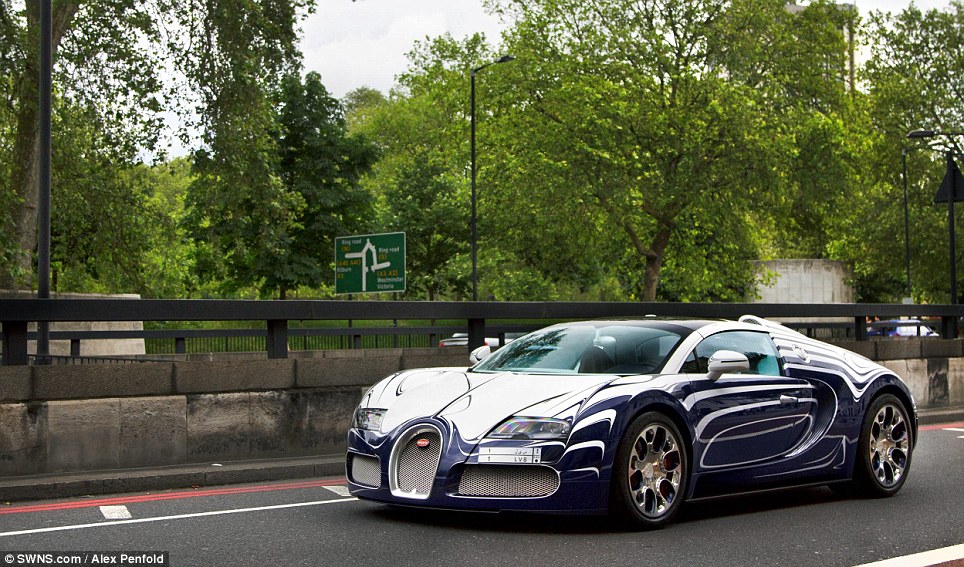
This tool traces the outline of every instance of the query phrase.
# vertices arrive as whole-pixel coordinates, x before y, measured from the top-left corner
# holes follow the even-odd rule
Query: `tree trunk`
[[[665,251],[669,243],[672,227],[659,222],[658,227],[648,251],[644,254],[646,261],[644,272],[643,287],[643,296],[640,298],[644,301],[655,301],[657,292],[661,268]]]
[[[17,289],[29,282],[33,264],[32,259],[37,243],[37,211],[39,191],[39,174],[38,170],[39,152],[39,27],[40,21],[39,2],[28,0],[27,7],[29,45],[24,46],[26,54],[22,73],[19,78],[19,90],[16,103],[17,113],[17,130],[15,134],[11,186],[15,197],[9,216],[12,222],[13,238],[21,252],[14,267],[0,271],[0,288]],[[61,41],[79,7],[79,2],[54,2],[52,28],[52,47],[54,56]]]

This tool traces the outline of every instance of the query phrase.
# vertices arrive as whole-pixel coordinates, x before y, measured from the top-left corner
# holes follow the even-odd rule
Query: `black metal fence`
[[[871,320],[903,317],[926,318],[940,328],[943,338],[954,338],[958,318],[964,316],[964,305],[677,303],[487,302],[307,301],[77,299],[0,299],[3,365],[24,365],[29,363],[27,344],[35,335],[27,330],[30,322],[191,321],[265,321],[261,329],[184,329],[128,331],[51,331],[50,340],[70,340],[72,357],[79,358],[81,341],[99,339],[144,339],[149,355],[169,353],[255,351],[266,352],[269,358],[287,358],[289,350],[314,350],[340,348],[401,348],[434,346],[443,338],[455,332],[467,332],[469,347],[482,345],[486,337],[534,328],[560,320],[615,318],[637,318],[645,316],[734,319],[746,314],[779,319],[796,319],[787,325],[812,334],[829,333],[866,341]],[[291,322],[316,321],[353,321],[402,321],[408,325],[376,327],[291,327]],[[437,320],[466,322],[462,325],[426,326],[417,323]]]

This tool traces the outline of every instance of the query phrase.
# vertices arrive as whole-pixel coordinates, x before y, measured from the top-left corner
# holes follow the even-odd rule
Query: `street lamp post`
[[[945,180],[948,184],[947,189],[950,275],[950,301],[952,305],[958,303],[957,286],[956,251],[955,222],[955,201],[958,195],[957,180],[959,174],[953,159],[955,154],[949,149],[945,151],[946,166]],[[958,131],[915,130],[907,134],[908,139],[927,139],[937,137],[964,136],[964,132]],[[944,338],[956,338],[957,332],[957,322],[956,318],[947,319],[947,328],[943,329]],[[905,184],[906,182],[906,168],[905,170]]]
[[[472,284],[472,300],[477,302],[478,298],[477,242],[477,203],[476,180],[476,84],[475,79],[478,72],[491,65],[508,62],[516,59],[510,55],[504,55],[499,59],[471,69],[470,74],[470,117],[471,191],[471,224]]]
[[[52,72],[52,31],[53,21],[51,0],[45,0],[40,3],[40,45],[39,106],[39,123],[38,204],[37,208],[38,220],[38,287],[37,298],[48,299],[50,295],[51,189]],[[39,322],[38,328],[36,354],[38,363],[50,365],[49,322]]]
[[[907,302],[912,303],[911,273],[910,254],[909,231],[909,206],[908,191],[907,168],[907,147],[903,147],[901,152],[902,162],[903,196],[904,207],[905,249],[906,281]]]

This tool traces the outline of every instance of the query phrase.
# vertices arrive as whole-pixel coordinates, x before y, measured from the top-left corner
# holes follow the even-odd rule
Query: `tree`
[[[231,291],[247,285],[259,285],[264,293],[275,286],[260,280],[277,266],[276,257],[288,255],[299,216],[307,205],[301,195],[287,190],[277,171],[280,159],[276,110],[272,96],[279,91],[282,79],[300,71],[300,54],[297,49],[297,20],[310,3],[297,0],[278,2],[251,0],[216,2],[196,0],[179,5],[176,14],[189,41],[176,65],[199,100],[198,116],[192,126],[200,130],[203,147],[194,153],[194,179],[187,196],[189,214],[185,221],[202,252],[198,265],[205,280],[226,278],[224,288]]]
[[[159,109],[157,98],[161,88],[153,73],[157,60],[151,45],[158,37],[152,12],[155,6],[132,0],[106,0],[95,3],[63,0],[53,3],[52,40],[58,96],[71,104],[96,111],[99,125],[125,156],[132,156],[135,146],[153,143],[158,125],[156,113]],[[4,264],[0,272],[0,287],[18,287],[26,283],[31,270],[31,256],[36,246],[38,182],[37,173],[38,153],[39,2],[29,0],[23,9],[10,0],[1,0],[0,5],[0,71],[3,75],[3,94],[8,112],[5,132],[10,166],[3,180],[3,227],[0,249]]]
[[[906,296],[903,199],[901,153],[906,152],[908,177],[910,252],[913,296],[917,301],[941,302],[948,301],[947,206],[934,206],[933,199],[944,173],[943,149],[962,152],[962,138],[946,138],[934,148],[907,139],[905,134],[918,128],[959,132],[964,119],[960,102],[964,87],[964,61],[955,56],[964,38],[964,5],[954,0],[945,9],[923,12],[912,5],[898,14],[871,14],[868,34],[871,56],[863,72],[869,91],[868,113],[874,134],[865,137],[869,156],[864,199],[839,211],[851,228],[850,237],[839,240],[840,254],[854,259],[860,298],[867,301],[895,301]]]
[[[58,165],[52,186],[52,286],[55,291],[79,291],[105,293],[137,293],[144,297],[183,297],[193,285],[190,274],[193,246],[177,223],[183,212],[183,196],[189,181],[189,163],[183,158],[170,163],[151,167],[139,164],[120,167],[113,159],[112,146],[105,145],[99,131],[86,122],[83,112],[66,113],[62,109],[56,130],[58,151],[53,156]],[[62,151],[68,147],[74,151]]]
[[[443,294],[449,292],[464,293],[466,289],[466,271],[468,246],[470,235],[467,211],[464,205],[463,192],[458,190],[462,180],[452,179],[443,166],[433,162],[434,156],[413,159],[399,174],[395,185],[385,188],[385,229],[406,232],[408,285],[414,291],[424,292],[430,301],[437,300]]]
[[[347,93],[341,101],[344,111],[347,129],[351,132],[364,127],[364,124],[370,120],[371,113],[386,104],[389,100],[379,91],[372,88],[363,86],[355,89]]]
[[[277,87],[279,78],[298,69],[297,20],[313,6],[310,0],[235,0],[215,2],[204,0],[105,0],[96,2],[54,1],[54,113],[79,115],[101,137],[96,147],[67,145],[55,149],[59,157],[53,165],[55,179],[62,164],[106,160],[90,167],[103,182],[86,186],[93,194],[60,194],[61,201],[139,202],[150,191],[136,186],[140,176],[126,177],[144,153],[155,152],[162,111],[166,104],[179,104],[188,130],[201,132],[191,200],[209,206],[206,213],[225,214],[227,222],[241,224],[248,240],[239,240],[240,250],[225,241],[201,244],[197,257],[204,269],[220,270],[222,256],[252,259],[245,242],[257,242],[276,248],[284,238],[273,228],[286,226],[300,203],[289,202],[276,176],[277,151],[273,141],[274,111],[269,94]],[[8,159],[0,185],[4,233],[0,234],[1,287],[25,284],[31,271],[31,256],[36,246],[38,1],[28,1],[23,9],[10,0],[0,0],[0,68],[5,106],[0,113],[0,126],[4,127],[3,156]],[[56,233],[80,235],[79,227],[55,227]],[[241,189],[233,195],[217,194],[225,187]],[[257,211],[263,226],[246,221]],[[142,220],[133,215],[123,225],[136,225]],[[203,222],[221,222],[216,216],[206,216]],[[67,184],[66,191],[84,184]],[[65,258],[69,251],[53,252]],[[58,222],[74,219],[69,214]]]
[[[303,80],[291,74],[282,81],[278,113],[278,138],[280,157],[278,164],[278,175],[287,193],[294,195],[303,203],[288,234],[289,246],[281,253],[274,252],[263,262],[266,269],[262,274],[265,289],[279,289],[279,296],[284,300],[286,290],[302,285],[317,286],[331,273],[335,238],[368,230],[374,219],[374,209],[370,194],[359,186],[359,178],[370,169],[377,156],[376,148],[363,135],[349,135],[340,103],[328,94],[317,73],[311,72]]]
[[[531,157],[508,170],[500,186],[524,186],[533,193],[554,194],[556,201],[589,209],[614,238],[614,230],[640,260],[639,300],[656,300],[661,271],[674,233],[692,209],[718,219],[713,226],[718,232],[738,234],[748,226],[743,211],[750,211],[773,180],[771,137],[757,92],[727,77],[717,69],[718,56],[707,36],[723,22],[725,3],[712,1],[650,3],[598,0],[587,2],[546,0],[539,2],[503,2],[517,20],[506,38],[506,49],[526,63],[502,74],[521,96],[500,131],[501,158],[523,155]],[[626,274],[627,284],[634,288],[636,275]]]
[[[471,278],[469,252],[469,218],[470,204],[467,171],[468,156],[467,101],[462,63],[466,53],[477,53],[485,47],[482,37],[472,37],[463,42],[445,36],[423,43],[418,43],[409,55],[411,68],[399,78],[400,85],[387,100],[367,90],[353,91],[348,97],[352,110],[348,116],[354,131],[364,133],[379,147],[381,159],[362,183],[378,198],[379,225],[382,229],[406,232],[408,293],[435,299],[445,295],[458,297],[469,289]]]

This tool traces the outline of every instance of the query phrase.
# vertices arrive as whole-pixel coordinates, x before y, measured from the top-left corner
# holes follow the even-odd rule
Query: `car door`
[[[708,471],[765,463],[788,453],[798,446],[812,428],[817,409],[813,388],[807,381],[785,376],[782,358],[768,333],[742,330],[720,332],[704,338],[689,355],[683,369],[689,375],[693,392],[683,401],[696,428],[696,464],[701,470]],[[746,355],[750,369],[739,373],[725,374],[714,380],[707,376],[708,359],[720,350],[734,351]]]

